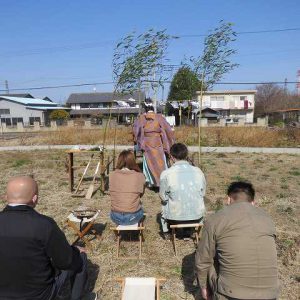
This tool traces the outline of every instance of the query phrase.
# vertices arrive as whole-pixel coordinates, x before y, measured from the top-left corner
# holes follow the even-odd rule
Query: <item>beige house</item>
[[[253,123],[254,116],[255,98],[256,90],[224,90],[222,91],[205,91],[202,100],[202,108],[210,108],[214,110],[219,112],[221,118],[225,118],[229,123],[236,122],[240,119],[244,120],[245,123]],[[200,101],[200,92],[197,92],[197,100]]]

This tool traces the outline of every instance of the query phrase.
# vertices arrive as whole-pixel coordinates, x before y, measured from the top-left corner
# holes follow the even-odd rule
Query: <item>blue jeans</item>
[[[110,216],[113,222],[117,224],[118,225],[132,225],[140,222],[143,217],[144,213],[143,209],[141,207],[141,209],[133,213],[123,213],[111,211]]]

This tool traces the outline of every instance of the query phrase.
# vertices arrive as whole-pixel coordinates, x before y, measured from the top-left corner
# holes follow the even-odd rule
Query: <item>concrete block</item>
[[[206,118],[201,118],[200,121],[200,125],[203,126],[203,127],[208,126],[208,119]]]
[[[2,133],[7,131],[7,128],[6,123],[0,121],[1,123],[1,128],[0,129]]]
[[[92,127],[91,122],[90,120],[85,120],[84,125],[85,128],[90,129]]]
[[[34,122],[34,131],[39,131],[40,129],[40,123],[38,122]]]
[[[225,127],[226,125],[226,119],[225,118],[221,118],[219,121],[219,126]]]
[[[57,128],[57,122],[54,120],[52,120],[50,124],[51,128],[51,129],[56,130]]]
[[[262,118],[257,118],[257,126],[265,127],[268,126],[268,118],[266,117],[260,117]]]
[[[245,119],[240,118],[239,120],[238,118],[238,125],[241,126],[245,126]]]
[[[24,132],[24,127],[23,122],[18,122],[17,125],[17,131],[20,132]]]
[[[67,127],[73,127],[74,125],[74,121],[72,120],[68,120],[67,123]]]

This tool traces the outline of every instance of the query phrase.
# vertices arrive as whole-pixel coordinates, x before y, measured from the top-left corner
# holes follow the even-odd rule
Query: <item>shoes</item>
[[[100,300],[100,292],[99,291],[95,293],[95,298],[91,299],[94,300]]]

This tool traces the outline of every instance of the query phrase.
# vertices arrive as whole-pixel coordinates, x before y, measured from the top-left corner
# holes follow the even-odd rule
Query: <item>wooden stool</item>
[[[121,236],[122,232],[130,232],[130,234],[133,232],[138,232],[139,240],[139,257],[137,258],[141,259],[142,255],[142,242],[144,241],[144,237],[143,232],[145,229],[145,228],[142,222],[141,223],[137,223],[132,225],[119,225],[116,227],[111,227],[111,231],[112,229],[115,233],[117,238],[117,258],[120,258],[120,252]],[[123,257],[121,258],[128,259],[136,259],[136,257]]]
[[[176,229],[181,228],[194,228],[195,232],[196,243],[198,244],[199,240],[200,232],[203,225],[198,223],[192,223],[188,224],[184,223],[186,224],[180,224],[170,225],[170,228],[172,232],[171,234],[173,247],[174,248],[175,256],[177,256],[176,238]]]
[[[68,226],[74,230],[78,237],[77,238],[73,243],[74,244],[80,240],[82,240],[86,245],[88,247],[92,250],[92,247],[90,241],[84,236],[86,235],[90,232],[92,232],[94,236],[98,238],[99,237],[96,232],[93,228],[93,226],[100,212],[99,210],[91,216],[77,214],[73,212],[69,215],[66,222]],[[79,224],[79,228],[78,226],[77,224]]]
[[[135,277],[132,278],[128,277],[130,278],[125,278],[117,279],[117,281],[121,283],[122,287],[122,300],[136,300],[141,299],[141,295],[143,292],[143,299],[152,300],[159,300],[160,298],[160,287],[162,283],[166,281],[166,279],[162,278],[156,279],[158,278],[141,278]]]

